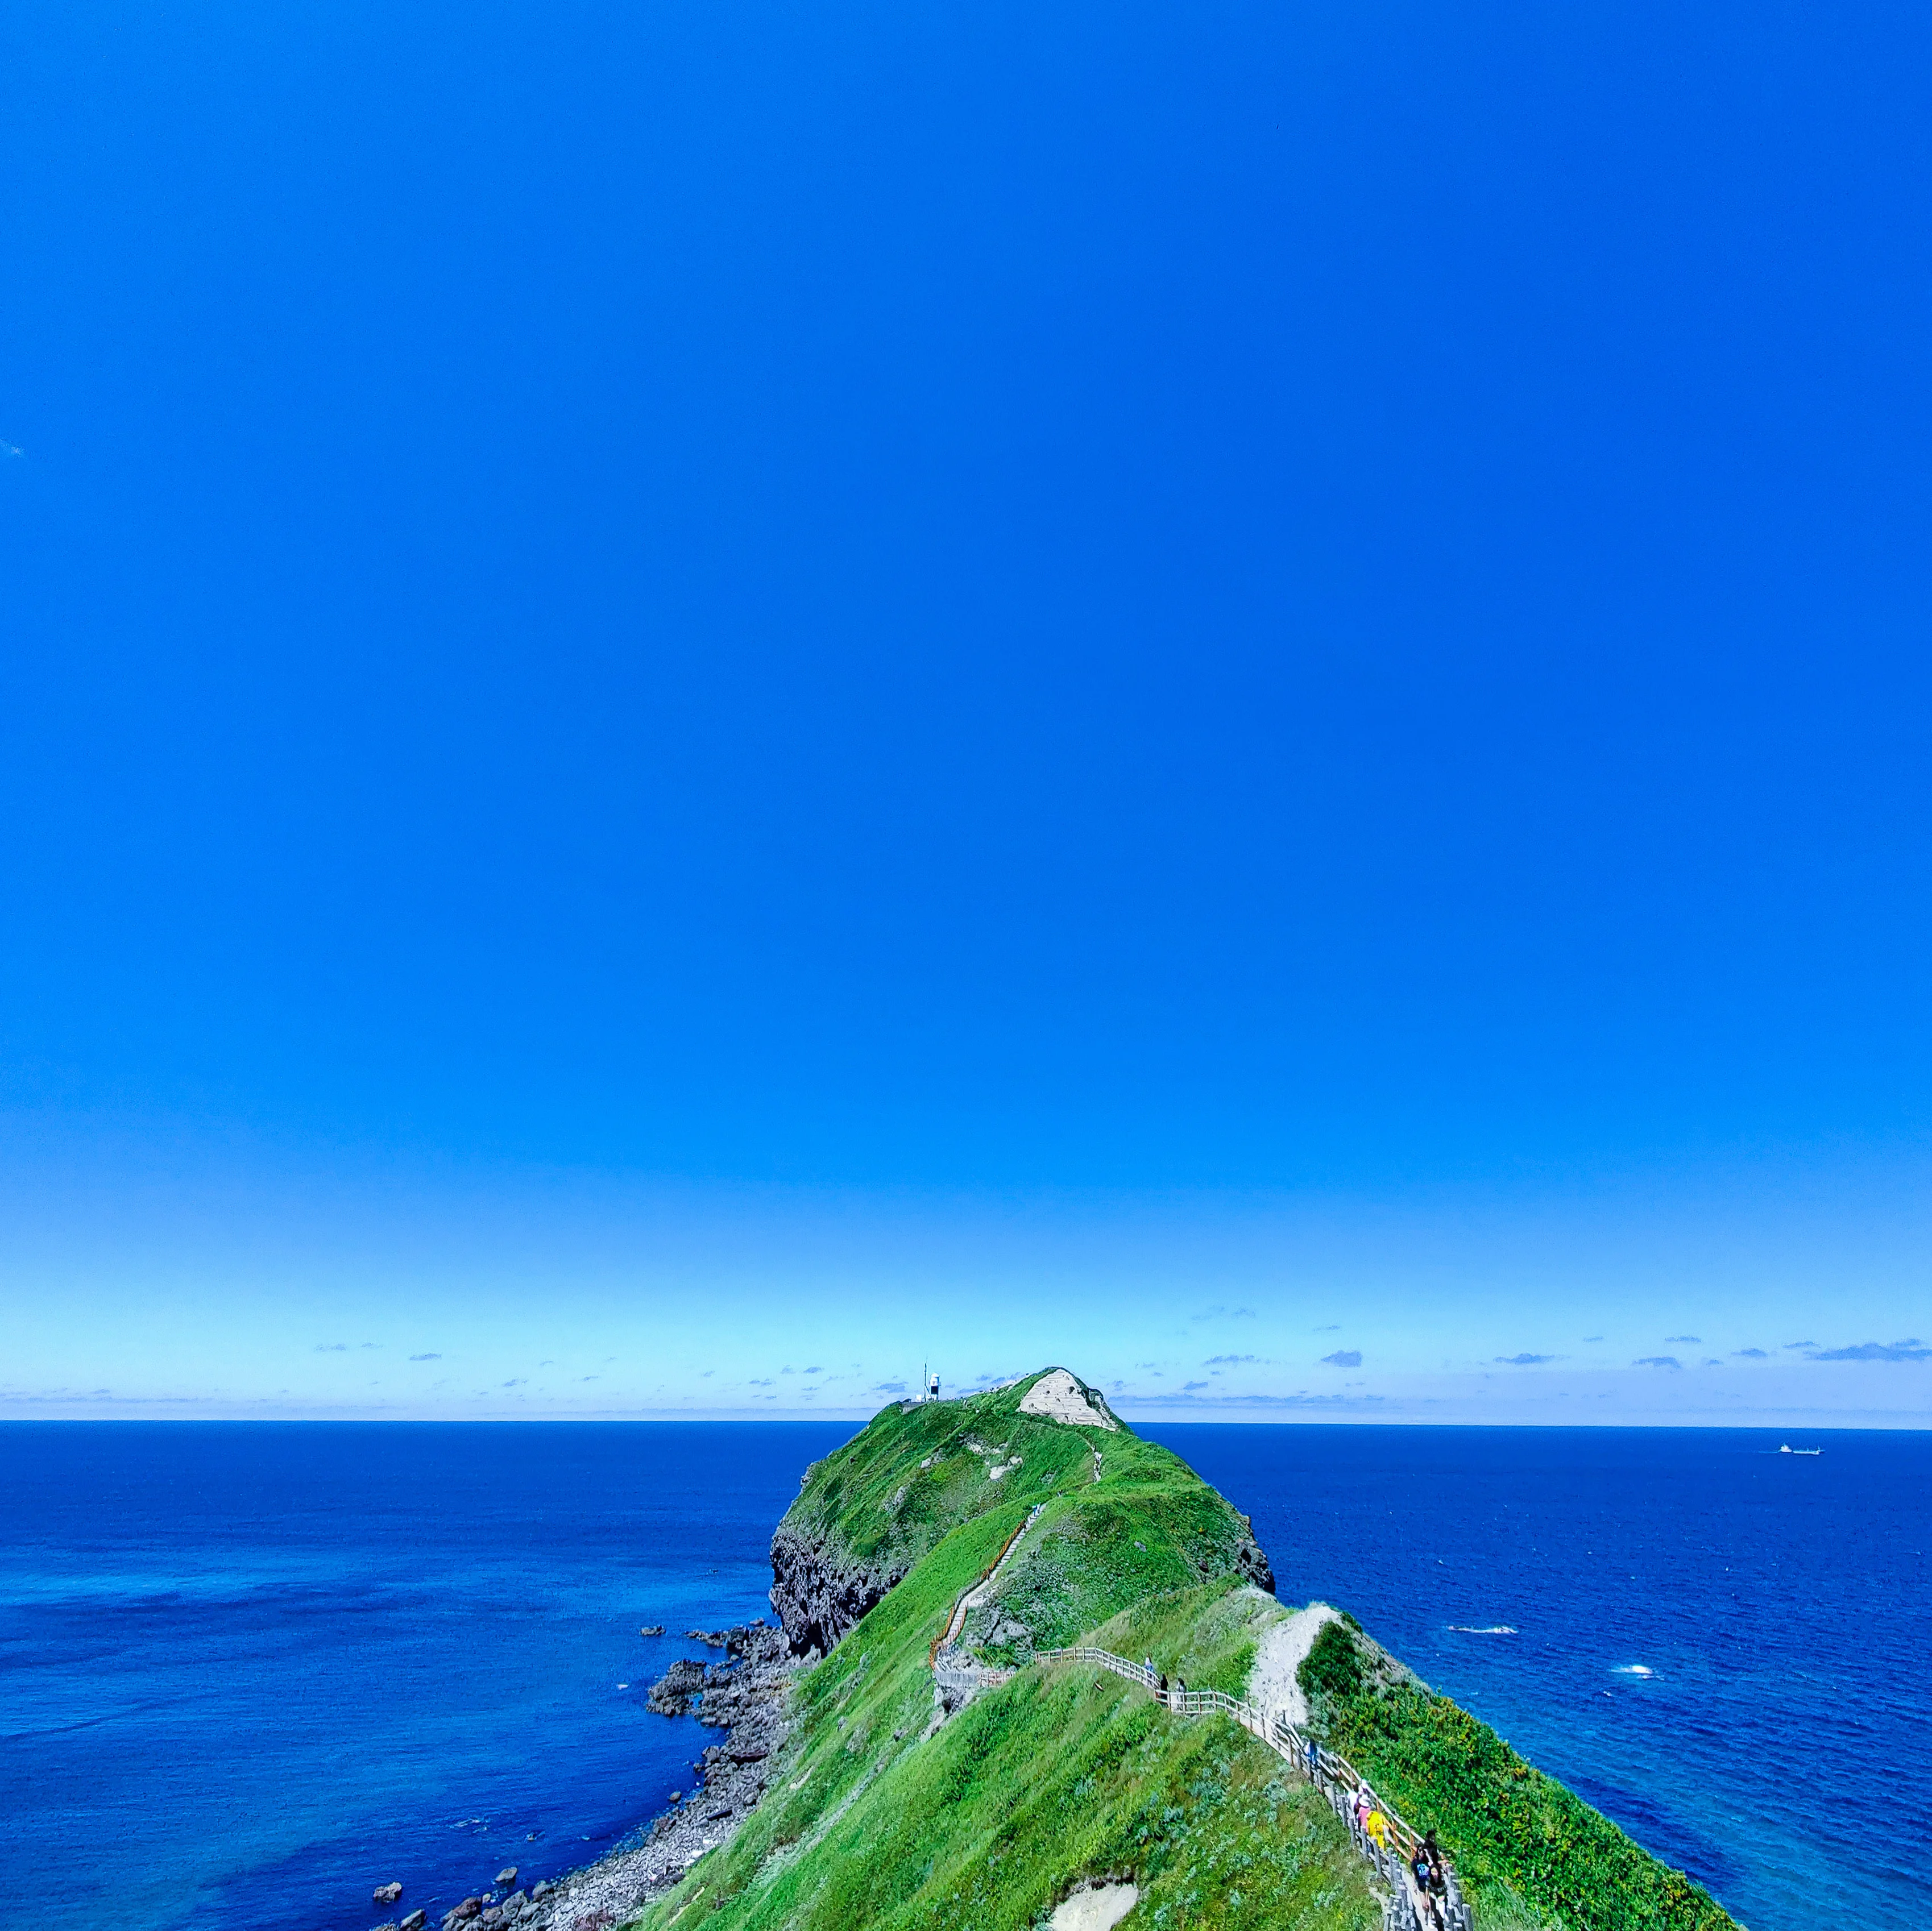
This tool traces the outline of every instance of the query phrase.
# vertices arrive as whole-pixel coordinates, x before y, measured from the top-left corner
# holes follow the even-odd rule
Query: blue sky
[[[0,358],[0,1291],[9,1303],[0,1413],[409,1414],[864,1411],[931,1358],[955,1384],[1062,1360],[1146,1413],[1466,1420],[1932,1421],[1928,1119],[1928,188],[1932,26],[1902,7],[984,6],[184,4],[33,0],[9,16]]]

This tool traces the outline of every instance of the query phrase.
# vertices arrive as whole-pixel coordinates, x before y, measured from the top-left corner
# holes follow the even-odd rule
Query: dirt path
[[[1306,1701],[1296,1678],[1300,1664],[1308,1654],[1324,1624],[1340,1619],[1340,1612],[1328,1604],[1314,1603],[1290,1614],[1270,1626],[1261,1638],[1249,1680],[1246,1699],[1264,1712],[1283,1714],[1298,1727],[1307,1721]]]

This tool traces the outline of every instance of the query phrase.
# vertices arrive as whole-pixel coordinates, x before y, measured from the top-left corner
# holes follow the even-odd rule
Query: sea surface
[[[806,1465],[852,1432],[842,1424],[458,1425],[23,1423],[0,1426],[0,1803],[44,1931],[141,1923],[149,1931],[368,1931],[373,1885],[393,1878],[434,1915],[515,1863],[525,1884],[601,1855],[662,1807],[711,1733],[648,1712],[643,1691],[676,1654],[716,1655],[680,1635],[765,1612],[766,1545]],[[1825,1453],[1792,1457],[1762,1433],[1149,1426],[1252,1517],[1288,1600],[1330,1600],[1670,1861],[1706,1882],[1752,1931],[1916,1931],[1924,1886],[1907,1878],[1931,1834],[1932,1435],[1834,1433],[1789,1439]]]

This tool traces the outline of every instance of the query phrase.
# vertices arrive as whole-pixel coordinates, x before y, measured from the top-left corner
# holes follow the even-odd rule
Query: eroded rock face
[[[794,1654],[827,1654],[858,1621],[903,1579],[907,1570],[903,1563],[880,1567],[854,1562],[809,1530],[782,1525],[773,1537],[770,1557],[775,1579],[770,1595]]]
[[[1251,1519],[1244,1516],[1241,1518],[1246,1532],[1237,1549],[1235,1559],[1238,1570],[1247,1581],[1270,1594],[1276,1594],[1276,1583],[1268,1558],[1252,1534]]]
[[[1021,1412],[1074,1426],[1094,1427],[1118,1432],[1118,1424],[1106,1410],[1103,1396],[1081,1384],[1069,1371],[1056,1368],[1040,1376],[1018,1404]]]

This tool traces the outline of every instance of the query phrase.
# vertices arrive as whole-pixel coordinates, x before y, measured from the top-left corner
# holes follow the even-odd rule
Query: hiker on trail
[[[1157,1693],[1162,1703],[1166,1705],[1168,1695],[1168,1681],[1164,1672],[1160,1675]]]
[[[1429,1865],[1429,1885],[1432,1894],[1438,1897],[1446,1896],[1445,1860],[1438,1843],[1436,1830],[1432,1828],[1425,1834],[1421,1850],[1427,1857]]]
[[[1154,1669],[1150,1655],[1144,1660],[1143,1673],[1151,1681],[1154,1675]]]
[[[1374,1800],[1369,1788],[1365,1783],[1358,1786],[1353,1808],[1355,1820],[1358,1828],[1366,1828],[1367,1818],[1374,1807]]]
[[[1306,1761],[1307,1774],[1312,1783],[1318,1780],[1320,1770],[1319,1746],[1311,1735],[1304,1740]]]
[[[1364,1825],[1364,1830],[1372,1841],[1382,1850],[1388,1852],[1392,1847],[1392,1831],[1388,1818],[1378,1805],[1372,1808]]]
[[[1442,1923],[1442,1909],[1436,1894],[1439,1881],[1432,1855],[1432,1846],[1427,1840],[1417,1847],[1411,1866],[1415,1895],[1420,1903],[1424,1924],[1438,1926]]]

